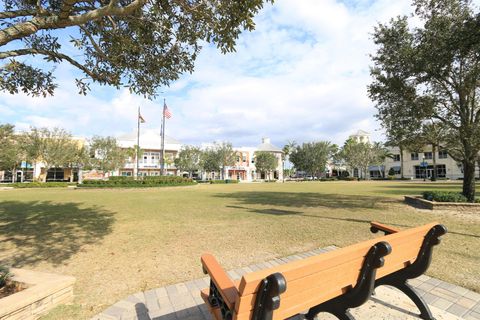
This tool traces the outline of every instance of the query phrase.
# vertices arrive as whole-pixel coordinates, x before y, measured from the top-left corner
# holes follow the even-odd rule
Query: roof
[[[351,135],[352,136],[369,136],[370,134],[369,132],[362,130],[358,130],[357,132]]]
[[[266,138],[263,139],[261,144],[257,146],[257,151],[263,151],[274,152],[278,152],[283,153],[283,150],[277,147],[270,143],[270,139]]]

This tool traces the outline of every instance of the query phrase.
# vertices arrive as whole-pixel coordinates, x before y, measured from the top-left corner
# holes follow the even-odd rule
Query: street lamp
[[[426,181],[427,167],[425,164],[425,157],[423,157],[422,165],[424,168],[424,175],[423,179],[424,177],[423,181],[425,182]]]

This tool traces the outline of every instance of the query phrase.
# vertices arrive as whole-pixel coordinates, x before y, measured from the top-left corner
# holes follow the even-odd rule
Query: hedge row
[[[430,201],[443,202],[452,202],[463,203],[468,202],[466,197],[463,194],[456,192],[434,191],[427,191],[423,192],[423,198]],[[477,198],[475,202],[480,204],[480,198]]]
[[[87,188],[137,188],[152,187],[175,186],[180,186],[197,184],[192,179],[175,176],[149,176],[147,177],[143,177],[136,180],[131,177],[110,177],[109,180],[84,180],[83,183],[78,185],[78,187]]]
[[[210,184],[220,184],[235,183],[239,183],[239,181],[237,180],[225,179],[227,180],[210,180]]]
[[[75,183],[59,182],[25,182],[23,183],[19,182],[17,183],[13,183],[2,185],[2,186],[18,188],[43,188],[62,187],[73,186],[77,184]]]

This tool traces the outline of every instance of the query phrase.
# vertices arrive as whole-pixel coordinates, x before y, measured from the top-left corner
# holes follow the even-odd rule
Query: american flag
[[[172,114],[165,103],[164,102],[163,115],[168,119],[170,119],[172,116]]]

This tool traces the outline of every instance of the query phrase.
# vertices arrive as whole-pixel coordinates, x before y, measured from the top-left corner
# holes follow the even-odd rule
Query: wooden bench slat
[[[398,228],[394,227],[383,224],[382,224],[378,222],[373,221],[372,223],[371,221],[371,227],[373,227],[381,231],[385,231],[389,233],[396,233],[402,231]]]
[[[205,254],[201,256],[201,261],[203,266],[210,276],[211,279],[215,284],[223,298],[229,309],[232,310],[234,309],[234,304],[239,295],[237,288],[226,272],[224,270],[219,264],[213,255],[209,254]]]

